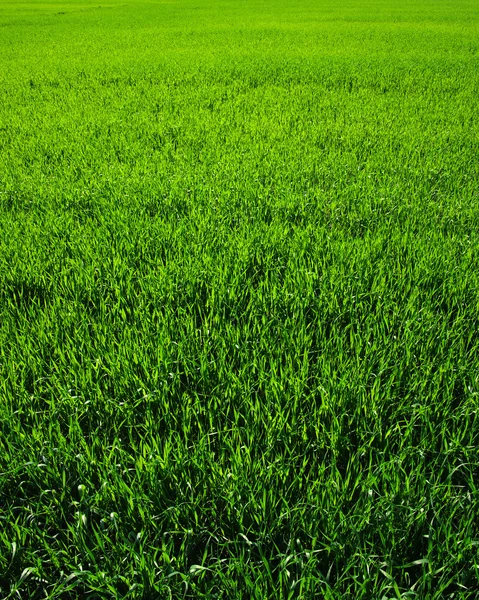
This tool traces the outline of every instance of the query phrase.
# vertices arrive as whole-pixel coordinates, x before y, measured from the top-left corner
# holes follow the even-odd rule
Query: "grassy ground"
[[[479,13],[473,1],[184,0],[173,2],[0,2],[0,597],[5,598],[131,598],[320,599],[477,598],[479,591],[479,162]]]

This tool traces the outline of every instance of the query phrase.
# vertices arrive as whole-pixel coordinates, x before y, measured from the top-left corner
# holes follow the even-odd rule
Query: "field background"
[[[479,8],[476,1],[179,0],[170,2],[0,2],[0,598],[131,598],[320,599],[477,598],[479,593]]]

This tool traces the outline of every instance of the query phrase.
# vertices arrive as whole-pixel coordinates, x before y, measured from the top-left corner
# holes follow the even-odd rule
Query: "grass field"
[[[0,0],[0,597],[6,599],[159,598],[360,600],[479,598],[479,6],[476,0],[227,0],[23,2]]]

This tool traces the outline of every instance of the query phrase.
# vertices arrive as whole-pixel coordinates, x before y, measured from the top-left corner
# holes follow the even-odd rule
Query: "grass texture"
[[[0,596],[5,599],[158,598],[361,600],[478,598],[479,590],[479,12],[476,0],[207,0],[82,2],[0,2]]]

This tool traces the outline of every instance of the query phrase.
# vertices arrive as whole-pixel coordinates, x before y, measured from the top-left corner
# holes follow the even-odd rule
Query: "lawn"
[[[471,0],[222,0],[21,2],[0,0],[0,597],[7,599],[301,599],[308,600],[477,599],[479,588],[479,7]]]

